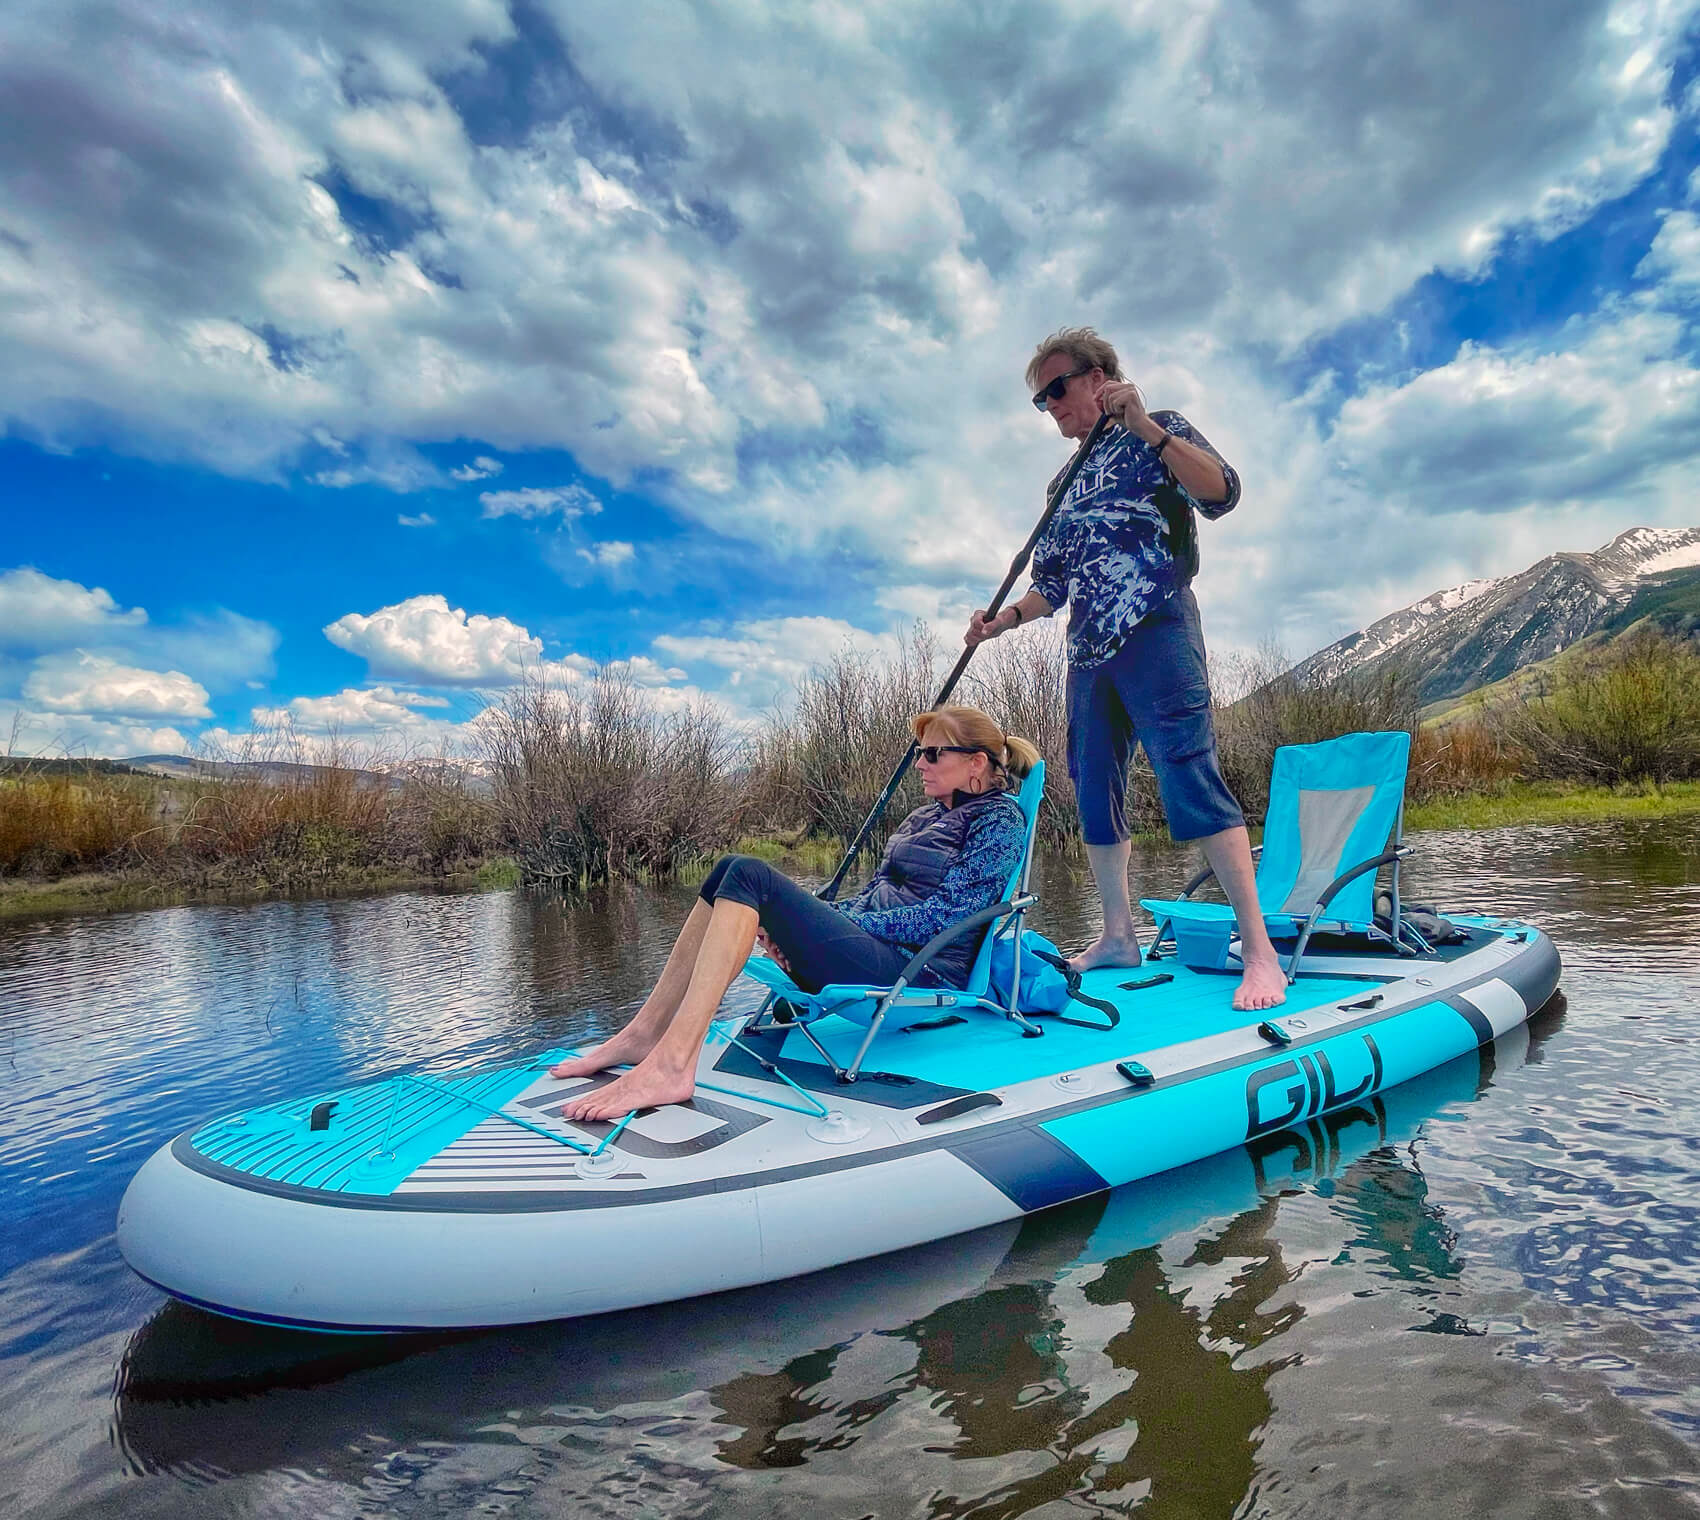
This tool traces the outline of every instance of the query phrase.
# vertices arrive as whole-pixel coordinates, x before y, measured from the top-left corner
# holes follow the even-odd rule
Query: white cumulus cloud
[[[203,719],[211,717],[206,687],[179,671],[157,671],[123,665],[106,657],[81,650],[46,656],[38,660],[23,686],[24,699],[56,713],[170,717]]]
[[[453,726],[432,718],[427,710],[448,708],[451,704],[444,698],[399,690],[388,686],[349,689],[323,697],[295,697],[285,704],[255,707],[252,715],[254,723],[262,727],[288,726],[309,733],[368,734],[389,731],[413,735],[438,734]]]
[[[684,665],[707,665],[726,672],[722,690],[729,701],[753,709],[784,698],[809,671],[848,649],[889,657],[897,652],[898,640],[890,634],[872,634],[841,619],[813,616],[743,621],[724,634],[662,635],[653,640],[654,649]]]
[[[119,759],[154,754],[187,754],[194,742],[175,727],[150,725],[83,714],[57,714],[0,702],[0,744],[15,756],[115,758]]]
[[[0,572],[0,648],[48,649],[133,630],[147,624],[147,614],[141,607],[123,609],[103,587],[86,587],[74,581],[57,579],[26,566]]]
[[[372,674],[389,679],[451,685],[504,685],[517,680],[542,660],[542,641],[508,618],[474,614],[452,607],[441,593],[415,596],[368,614],[347,613],[322,630],[332,643],[366,659]]]

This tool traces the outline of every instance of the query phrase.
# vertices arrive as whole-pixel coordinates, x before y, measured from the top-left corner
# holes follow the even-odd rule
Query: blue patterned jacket
[[[1040,540],[1032,557],[1032,586],[1054,609],[1069,603],[1068,659],[1075,668],[1090,669],[1114,658],[1139,620],[1186,584],[1191,575],[1176,560],[1169,521],[1160,503],[1164,494],[1214,520],[1239,503],[1240,478],[1196,429],[1177,411],[1155,411],[1149,415],[1167,431],[1207,451],[1221,464],[1229,492],[1221,502],[1200,502],[1176,482],[1146,442],[1115,424],[1105,431]]]
[[[951,809],[931,799],[906,817],[891,836],[875,875],[853,898],[833,906],[872,936],[914,950],[959,920],[1001,901],[1011,876],[1021,861],[1026,839],[1026,820],[1017,801],[1005,793],[991,792],[974,795],[957,792]],[[963,986],[982,936],[968,936],[942,950],[919,980]]]

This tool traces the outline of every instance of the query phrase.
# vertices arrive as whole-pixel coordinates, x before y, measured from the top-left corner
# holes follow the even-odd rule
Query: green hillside
[[[1646,619],[1666,633],[1692,638],[1700,635],[1700,567],[1693,567],[1650,578],[1625,609],[1605,625],[1604,632],[1615,635]]]
[[[1633,630],[1647,626],[1674,637],[1687,638],[1700,643],[1700,567],[1691,567],[1652,577],[1628,604],[1599,630],[1548,659],[1523,666],[1505,678],[1423,707],[1421,714],[1422,722],[1443,725],[1469,715],[1481,704],[1510,694],[1528,683],[1542,681],[1565,662],[1585,653],[1598,651]]]

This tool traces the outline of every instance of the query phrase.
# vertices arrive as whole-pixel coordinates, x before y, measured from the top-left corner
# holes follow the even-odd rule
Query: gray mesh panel
[[[1280,912],[1308,915],[1319,897],[1340,872],[1344,847],[1359,819],[1374,796],[1374,786],[1335,790],[1300,790],[1298,794],[1300,865],[1294,886],[1281,905]]]

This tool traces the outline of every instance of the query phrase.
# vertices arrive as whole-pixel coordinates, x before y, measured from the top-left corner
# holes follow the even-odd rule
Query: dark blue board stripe
[[[1007,1195],[1024,1211],[1032,1211],[1108,1189],[1108,1181],[1059,1140],[1037,1127],[1024,1127],[951,1145],[949,1150]]]
[[[1457,995],[1449,995],[1442,1000],[1466,1019],[1475,1035],[1478,1046],[1490,1043],[1495,1037],[1492,1026],[1486,1017],[1471,1003],[1464,997]]]

